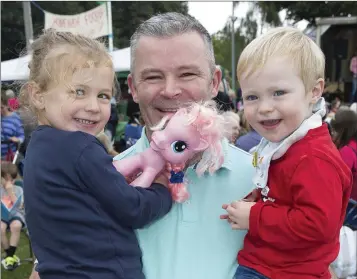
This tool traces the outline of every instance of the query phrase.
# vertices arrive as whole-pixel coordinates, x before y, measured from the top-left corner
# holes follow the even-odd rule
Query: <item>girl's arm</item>
[[[114,219],[120,223],[135,229],[142,227],[163,216],[171,210],[172,202],[171,194],[168,189],[160,184],[154,184],[148,188],[133,187],[128,184],[123,176],[114,167],[112,161],[112,157],[108,155],[102,146],[96,142],[91,142],[84,150],[78,160],[77,164],[77,170],[81,185],[83,185],[83,190],[90,193],[97,199],[103,209]]]

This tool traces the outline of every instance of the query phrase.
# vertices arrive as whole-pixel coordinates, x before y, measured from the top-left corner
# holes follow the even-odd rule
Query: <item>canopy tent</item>
[[[19,58],[1,62],[1,81],[27,80],[29,76],[29,70],[28,65],[31,56],[27,55]],[[130,71],[130,47],[114,51],[111,54],[113,60],[114,68],[116,72]]]

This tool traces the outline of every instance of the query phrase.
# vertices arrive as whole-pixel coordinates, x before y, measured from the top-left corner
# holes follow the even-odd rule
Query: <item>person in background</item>
[[[356,49],[350,63],[350,70],[352,74],[352,88],[349,101],[350,103],[354,103],[356,101],[357,83],[357,49]]]
[[[240,130],[240,118],[238,114],[232,111],[226,111],[228,112],[224,112],[222,115],[228,120],[227,123],[234,123],[232,127],[229,128],[232,130],[231,138],[228,139],[230,143],[234,145],[236,141],[239,136]]]
[[[20,236],[22,228],[25,227],[25,220],[22,208],[23,208],[23,191],[21,187],[14,185],[14,182],[18,176],[17,166],[9,162],[1,162],[1,187],[0,189],[1,201],[8,209],[14,206],[19,198],[22,200],[18,203],[14,211],[11,211],[7,219],[3,219],[5,215],[3,211],[1,214],[2,215],[1,222],[1,245],[6,254],[2,262],[4,269],[9,270],[13,270],[20,265],[20,260],[15,254],[20,240]],[[8,229],[10,230],[10,239],[8,239],[6,234]]]
[[[333,130],[333,138],[336,146],[339,150],[342,158],[352,172],[354,176],[354,182],[351,194],[351,198],[357,201],[357,115],[354,111],[348,110],[339,110],[336,114],[334,119],[330,122]]]
[[[247,121],[245,116],[244,115],[244,111],[240,112],[242,123],[242,124],[246,132],[242,135],[242,133],[238,138],[235,143],[235,146],[249,153],[253,153],[254,152],[254,148],[258,145],[261,140],[262,137],[251,127]]]
[[[12,161],[15,153],[19,146],[24,140],[25,136],[22,122],[19,116],[10,110],[8,103],[9,97],[2,91],[1,102],[1,156],[2,160]]]
[[[333,118],[334,118],[336,113],[339,109],[341,105],[341,102],[339,98],[335,98],[331,103],[329,113],[328,111],[327,115],[325,119],[325,122],[330,123]]]
[[[213,99],[217,104],[218,109],[221,111],[230,111],[234,109],[234,105],[231,99],[227,93],[225,93],[223,82],[224,81],[221,81],[219,86],[219,90],[217,94]]]

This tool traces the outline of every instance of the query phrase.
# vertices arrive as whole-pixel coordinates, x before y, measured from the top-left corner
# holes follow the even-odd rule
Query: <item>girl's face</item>
[[[103,130],[109,119],[111,106],[110,101],[113,94],[113,85],[114,73],[112,69],[108,67],[103,67],[85,68],[75,72],[68,84],[61,84],[53,87],[43,94],[37,102],[42,110],[39,116],[39,124],[45,125],[49,125],[58,129],[69,131],[81,131],[95,136]]]

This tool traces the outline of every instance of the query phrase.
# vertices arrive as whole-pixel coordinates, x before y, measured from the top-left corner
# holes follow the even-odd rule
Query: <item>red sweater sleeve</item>
[[[293,176],[290,185],[285,186],[291,188],[291,194],[293,198],[293,206],[275,204],[270,202],[260,202],[253,206],[250,213],[250,232],[253,236],[257,236],[265,242],[287,250],[305,247],[316,246],[316,243],[324,244],[332,240],[336,235],[340,222],[342,206],[342,198],[343,192],[340,178],[336,170],[331,163],[311,155],[304,158],[297,167]]]

